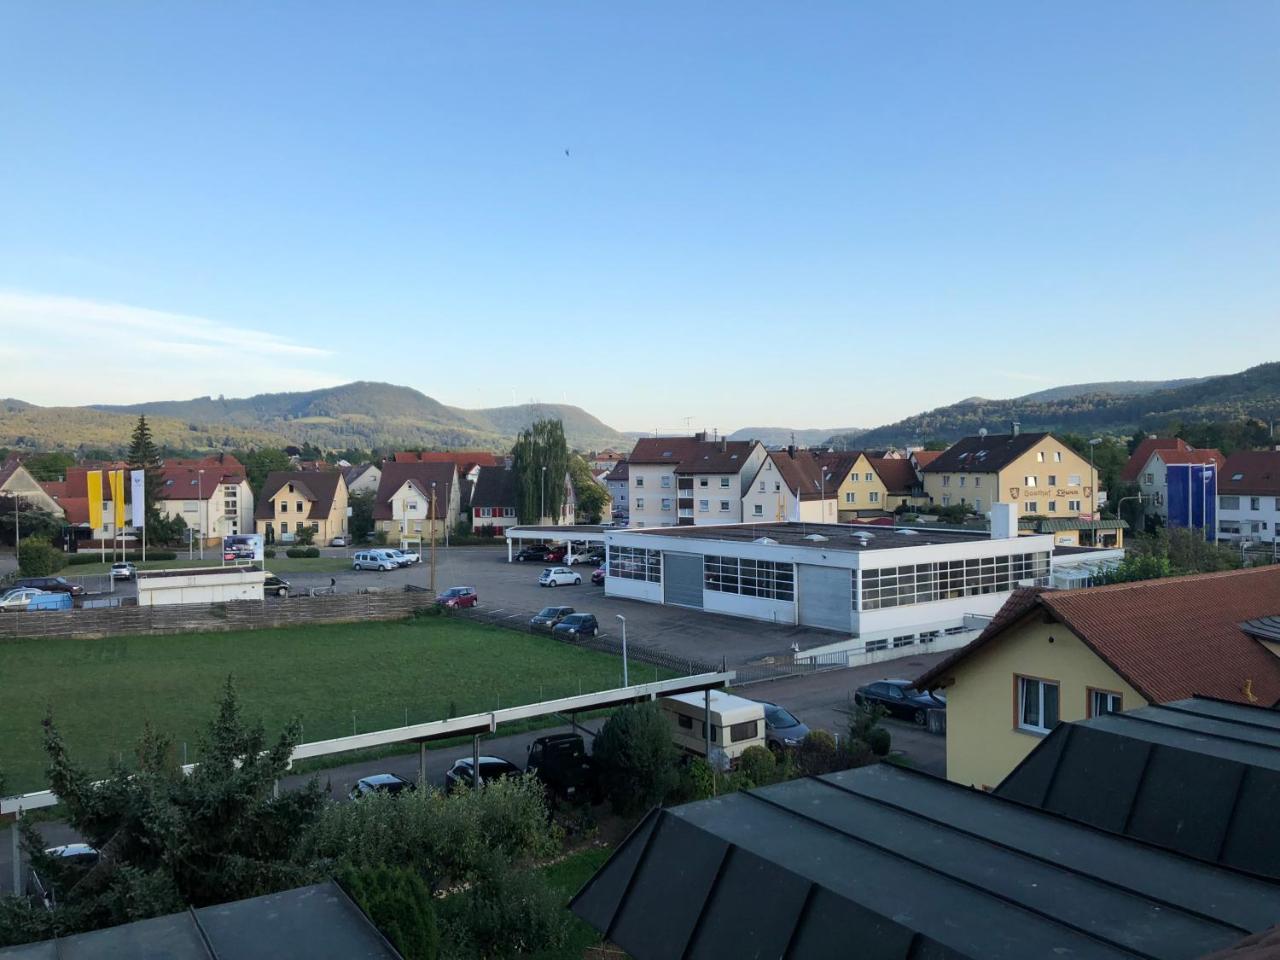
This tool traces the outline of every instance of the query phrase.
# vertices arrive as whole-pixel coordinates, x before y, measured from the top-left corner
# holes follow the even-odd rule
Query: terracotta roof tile
[[[918,483],[917,474],[910,460],[895,458],[869,458],[869,462],[884,484],[889,494],[896,495],[910,495]]]
[[[920,469],[922,469],[936,460],[944,451],[918,450],[911,453]]]
[[[1232,454],[1218,470],[1218,494],[1237,495],[1271,495],[1280,496],[1280,450],[1262,451],[1239,451]]]
[[[1227,458],[1219,451],[1212,448],[1206,449],[1172,450],[1159,451],[1161,458],[1166,465],[1205,464],[1212,463],[1221,468]]]
[[[1280,660],[1240,628],[1243,621],[1280,613],[1280,565],[1217,573],[1153,580],[1068,591],[1016,592],[979,637],[922,676],[920,683],[937,683],[978,648],[996,639],[1010,624],[1037,606],[1056,621],[1065,624],[1149,701],[1160,703],[1201,695],[1239,702],[1257,702],[1270,706],[1280,701]]]
[[[1147,437],[1140,442],[1131,455],[1121,473],[1121,480],[1128,483],[1136,482],[1151,455],[1158,450],[1188,450],[1192,449],[1189,444],[1179,438]]]
[[[629,459],[631,463],[639,465],[672,464],[675,473],[696,474],[739,473],[755,448],[755,441],[705,440],[698,437],[657,437],[639,439]]]

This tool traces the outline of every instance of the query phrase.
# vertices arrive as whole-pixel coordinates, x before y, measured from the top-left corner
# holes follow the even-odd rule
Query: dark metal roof
[[[998,796],[1189,856],[1280,880],[1280,832],[1274,824],[1280,801],[1280,711],[1204,698],[1194,698],[1060,725],[996,788]]]
[[[1268,616],[1251,620],[1241,624],[1241,629],[1247,634],[1261,640],[1280,643],[1280,616]]]
[[[735,794],[650,814],[572,902],[571,909],[637,960],[674,957],[707,958],[784,957],[793,960],[855,955],[882,958],[973,958],[1019,960],[1044,957],[1194,958],[1271,926],[1280,915],[1280,886],[1120,837],[914,771],[880,765]]]
[[[310,960],[400,960],[400,955],[335,882],[330,881],[270,895],[202,908],[47,941],[0,950],[0,958],[11,960],[134,960],[141,958],[163,958],[167,960],[276,960],[283,957],[306,957]]]

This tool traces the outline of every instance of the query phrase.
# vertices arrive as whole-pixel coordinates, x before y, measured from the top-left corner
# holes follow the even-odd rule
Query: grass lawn
[[[351,569],[351,559],[342,557],[290,558],[285,556],[283,550],[274,558],[264,560],[265,568],[276,574],[295,573],[331,573]],[[184,556],[176,560],[135,562],[135,566],[140,570],[168,569],[219,566],[221,562],[220,556],[206,550],[206,560],[189,560]],[[67,566],[59,574],[73,579],[79,576],[102,575],[109,573],[111,562]]]
[[[40,722],[50,706],[75,758],[97,772],[119,751],[129,755],[145,722],[188,748],[188,760],[198,761],[197,737],[212,715],[220,687],[228,672],[235,675],[246,716],[263,720],[270,734],[295,715],[302,719],[304,740],[313,741],[392,727],[620,686],[621,659],[540,637],[450,618],[423,618],[419,620],[101,640],[17,640],[0,644],[0,767],[9,793],[46,787]]]
[[[549,885],[562,896],[566,904],[604,863],[612,853],[612,849],[601,847],[592,847],[567,857],[558,863],[539,869]],[[530,955],[537,960],[581,960],[586,949],[601,943],[600,935],[584,922],[574,916],[568,941],[560,948],[541,951]]]

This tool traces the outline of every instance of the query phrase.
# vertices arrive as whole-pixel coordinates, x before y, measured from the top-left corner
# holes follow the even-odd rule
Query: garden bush
[[[276,556],[276,551],[273,549],[264,549],[264,557],[267,559],[274,559]]]
[[[81,552],[67,555],[67,564],[72,566],[96,564],[102,562],[102,556],[100,552],[82,548]],[[171,561],[177,559],[177,552],[170,550],[155,550],[147,549],[146,556],[146,561]],[[125,559],[131,562],[140,562],[144,559],[141,550],[130,550],[125,553]],[[116,557],[120,557],[117,552]]]
[[[839,751],[834,738],[829,732],[822,730],[811,730],[801,743],[797,751],[796,760],[797,773],[802,776],[815,776],[832,772],[840,767]]]
[[[430,890],[419,875],[408,869],[385,866],[358,868],[347,865],[335,878],[382,933],[406,960],[436,960],[439,953],[439,934]]]
[[[56,573],[66,565],[66,555],[47,540],[39,538],[31,538],[21,543],[18,570],[24,576],[31,577],[50,576]]]
[[[645,703],[621,708],[612,715],[594,740],[593,759],[599,773],[602,788],[615,812],[626,817],[644,811],[662,802],[676,787],[679,777],[677,769],[678,751],[672,740],[670,723],[656,703]]]
[[[741,787],[748,789],[778,782],[781,771],[773,754],[768,748],[753,745],[745,750],[739,760],[737,771],[744,782]]]
[[[321,555],[318,547],[291,547],[286,550],[286,556],[290,558],[317,558]],[[274,557],[274,550],[270,554]]]
[[[878,757],[886,757],[891,749],[891,734],[887,729],[877,726],[869,732],[866,742],[872,752]]]
[[[714,774],[711,767],[705,759],[698,757],[680,765],[678,771],[676,784],[666,799],[668,804],[680,804],[709,798],[715,794]]]
[[[448,957],[487,960],[491,958],[521,956],[563,945],[568,937],[570,916],[559,896],[552,891],[539,873],[493,869],[487,877],[467,890],[448,897],[440,903],[441,925]]]

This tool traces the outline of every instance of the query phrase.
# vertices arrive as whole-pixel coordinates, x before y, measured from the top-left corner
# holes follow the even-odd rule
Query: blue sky
[[[620,429],[700,427],[873,425],[972,395],[1012,396],[1064,382],[1218,374],[1279,357],[1280,344],[1280,3],[847,3],[217,3],[10,3],[0,20],[0,394],[47,404],[233,395],[376,378],[407,384],[455,406],[490,406],[533,398],[578,403]],[[44,346],[34,363],[25,345],[33,334]]]

